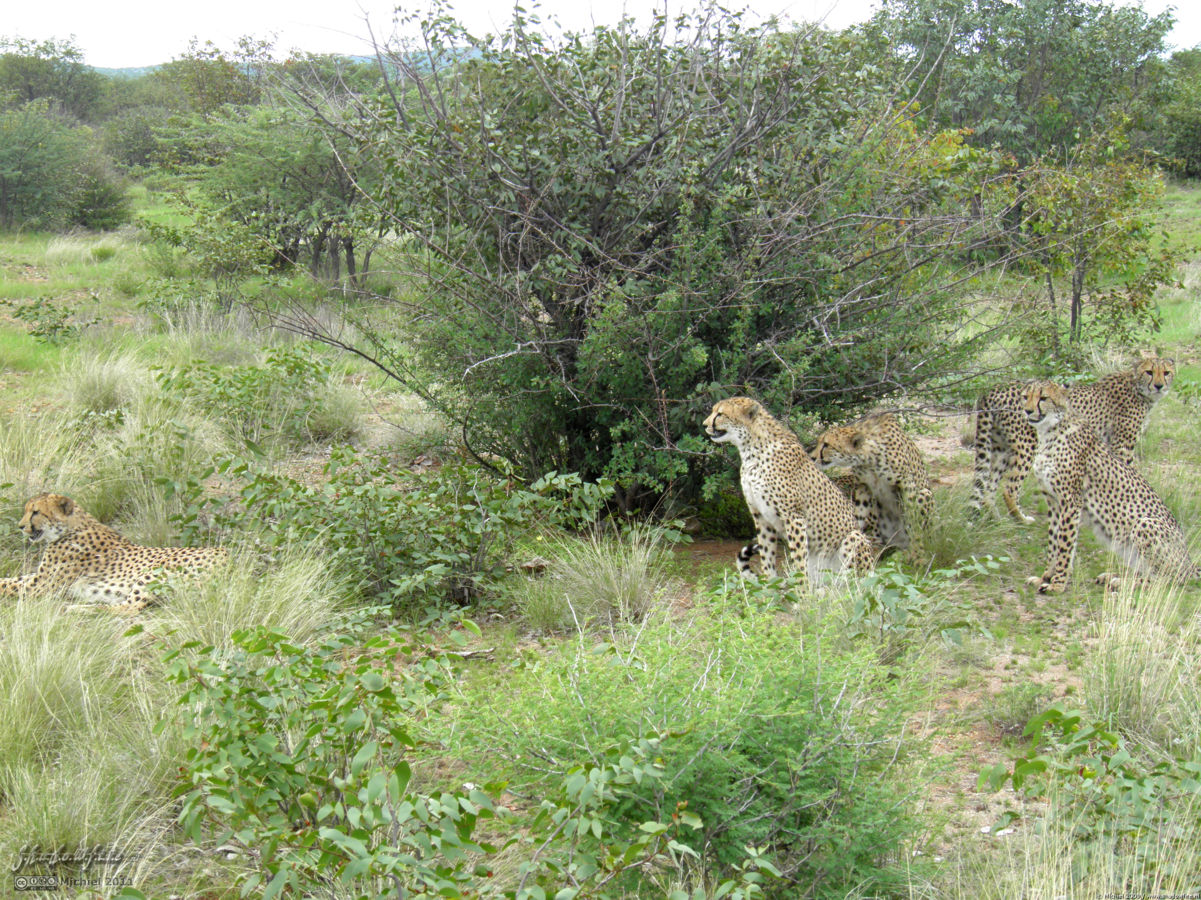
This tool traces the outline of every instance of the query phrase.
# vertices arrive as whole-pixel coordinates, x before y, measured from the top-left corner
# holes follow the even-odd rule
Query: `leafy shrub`
[[[77,339],[86,325],[93,324],[95,320],[82,320],[72,314],[69,309],[51,302],[44,298],[38,298],[30,302],[18,304],[9,302],[5,303],[12,308],[12,317],[28,323],[30,335],[48,344],[59,345]]]
[[[296,645],[284,633],[260,627],[233,634],[238,653],[219,655],[210,647],[187,646],[172,656],[171,680],[184,688],[179,701],[189,742],[180,820],[189,838],[240,847],[255,868],[244,880],[241,892],[274,896],[287,887],[302,893],[329,893],[337,882],[356,899],[403,891],[402,885],[442,896],[459,896],[458,886],[469,877],[464,852],[482,849],[470,841],[477,818],[493,815],[490,797],[476,789],[425,796],[410,789],[409,755],[417,748],[403,723],[441,691],[446,678],[445,663],[435,658],[397,670],[405,656],[423,648],[395,628],[367,638],[362,620],[311,648]]]
[[[527,659],[508,676],[503,698],[496,696],[495,684],[465,685],[453,736],[471,763],[490,775],[499,761],[519,792],[538,794],[548,789],[549,773],[603,764],[611,744],[670,734],[657,755],[662,777],[634,788],[604,829],[631,836],[645,820],[663,821],[683,801],[704,825],[676,838],[697,853],[702,878],[726,875],[745,858],[745,846],[758,847],[789,881],[783,897],[844,897],[851,888],[885,894],[894,877],[888,861],[917,829],[907,798],[912,788],[898,773],[903,734],[906,751],[919,747],[903,727],[910,701],[907,687],[879,664],[869,648],[848,648],[832,619],[828,629],[809,629],[775,611],[728,607],[718,594],[688,618],[653,616],[640,626],[616,630],[613,642],[596,647],[574,641]]]
[[[346,439],[353,436],[359,426],[358,408],[347,404],[344,394],[336,394],[330,365],[299,347],[270,349],[261,365],[220,365],[202,361],[185,363],[161,372],[158,377],[161,387],[169,394],[186,398],[218,412],[234,437],[255,444],[280,437],[288,444],[299,445],[315,440]],[[326,404],[335,398],[340,412],[330,413]]]
[[[508,555],[517,537],[534,528],[591,525],[612,490],[608,483],[587,484],[574,475],[549,473],[526,489],[496,478],[476,466],[446,466],[434,473],[415,473],[399,467],[387,456],[360,456],[348,447],[333,447],[320,484],[313,485],[242,462],[223,464],[222,471],[244,480],[237,513],[214,511],[213,520],[219,526],[243,526],[247,515],[263,524],[262,541],[279,548],[296,542],[315,541],[322,545],[346,576],[375,598],[418,612],[426,603],[449,596],[462,600],[493,587],[505,571]],[[180,521],[194,540],[215,503],[204,498],[202,477],[166,482],[168,494],[181,493],[187,508]]]
[[[894,563],[885,563],[858,581],[847,595],[850,602],[848,629],[851,635],[868,638],[877,645],[884,662],[895,662],[915,640],[919,643],[935,635],[950,643],[960,643],[964,631],[972,628],[968,603],[953,600],[949,588],[970,574],[987,575],[996,572],[1007,559],[994,559],[987,556],[980,559],[958,560],[955,566],[914,575],[898,570]]]
[[[552,895],[575,897],[572,891],[586,887],[589,898],[626,897],[621,877],[648,868],[648,862],[677,874],[681,861],[696,857],[696,851],[679,839],[684,829],[701,830],[704,822],[682,802],[660,820],[645,821],[631,834],[620,818],[622,805],[636,800],[647,786],[660,782],[667,775],[662,763],[663,739],[653,737],[627,740],[605,749],[597,762],[574,767],[555,783],[526,826],[531,832],[524,842],[540,844],[540,851],[520,866],[521,878],[512,896],[544,900],[549,889],[566,884],[569,892]],[[691,893],[684,890],[656,891],[671,900],[706,900],[709,896],[742,900],[762,896],[765,877],[779,877],[779,872],[756,848],[746,847],[744,860],[732,868],[733,877],[721,882],[711,895],[702,887]],[[609,894],[604,887],[615,880],[619,891]]]
[[[1192,850],[1201,831],[1201,758],[1172,758],[1150,763],[1138,758],[1111,727],[1059,702],[1029,721],[1024,734],[1031,738],[1031,749],[1016,760],[1011,771],[1002,763],[983,771],[979,781],[998,791],[1008,780],[1028,797],[1052,800],[1044,827],[1062,829],[1072,835],[1072,871],[1085,873],[1095,861],[1125,850],[1142,861],[1144,873],[1161,872],[1170,877],[1196,880]]]

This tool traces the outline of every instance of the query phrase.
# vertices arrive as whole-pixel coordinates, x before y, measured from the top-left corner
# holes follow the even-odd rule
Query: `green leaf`
[[[358,776],[366,765],[373,760],[378,752],[378,743],[374,741],[369,741],[360,748],[351,761],[350,772],[352,776]]]

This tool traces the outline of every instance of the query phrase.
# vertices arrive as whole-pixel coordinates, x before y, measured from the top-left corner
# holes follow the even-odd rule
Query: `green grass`
[[[29,373],[44,372],[54,367],[61,358],[63,353],[62,347],[39,341],[28,334],[24,328],[0,322],[0,378],[6,372]]]
[[[1201,643],[1196,590],[1124,589],[1107,597],[1090,579],[1115,565],[1090,534],[1083,533],[1072,585],[1063,596],[1039,596],[1024,584],[1045,565],[1047,512],[1031,477],[1022,503],[1039,521],[1027,526],[995,513],[967,526],[971,455],[961,452],[936,470],[959,481],[935,486],[935,514],[918,553],[897,560],[903,584],[921,584],[931,602],[881,622],[877,635],[852,636],[865,614],[837,587],[783,601],[776,588],[736,582],[729,558],[698,566],[642,533],[621,539],[552,535],[537,543],[548,571],[511,576],[505,600],[471,612],[483,630],[469,642],[458,683],[430,701],[437,714],[413,723],[429,741],[413,758],[414,778],[427,784],[505,777],[508,801],[521,813],[532,810],[568,764],[599,760],[620,741],[661,728],[674,730],[670,744],[754,777],[782,758],[801,772],[812,747],[780,738],[803,711],[831,724],[845,751],[882,726],[898,755],[875,785],[922,797],[925,832],[895,854],[900,879],[887,896],[1009,898],[1037,889],[1051,896],[1098,898],[1133,886],[1144,893],[1192,890],[1196,884],[1144,868],[1123,846],[1099,854],[1083,875],[1070,829],[1039,825],[1059,808],[974,790],[977,770],[1021,750],[1024,722],[1051,699],[1064,697],[1107,720],[1152,762],[1201,751]],[[174,822],[175,769],[186,750],[161,655],[189,641],[229,649],[234,631],[258,624],[282,630],[298,643],[312,642],[361,600],[338,579],[332,561],[299,542],[270,558],[253,545],[254,521],[221,537],[235,550],[235,562],[204,582],[176,582],[163,590],[163,603],[140,616],[141,634],[102,611],[69,611],[59,597],[0,604],[0,850],[11,859],[22,845],[112,844],[139,848],[122,870],[155,895],[234,895],[245,860],[228,862],[183,837]],[[178,542],[183,500],[170,489],[244,450],[221,403],[162,388],[155,369],[206,362],[230,371],[260,365],[273,341],[245,317],[221,314],[202,301],[169,305],[152,317],[138,304],[155,296],[151,279],[189,273],[190,261],[127,232],[104,236],[0,235],[0,300],[45,301],[103,321],[57,346],[34,339],[21,321],[0,320],[0,486],[0,543],[0,575],[34,566],[37,554],[13,527],[29,494],[60,489],[137,541],[161,546]],[[1179,359],[1177,389],[1155,409],[1137,463],[1201,549],[1201,435],[1196,427],[1201,363],[1195,357],[1201,263],[1184,270],[1184,287],[1161,292],[1162,330],[1150,342]],[[311,424],[270,448],[280,470],[318,472],[330,441],[365,440],[363,396],[346,379],[370,370],[338,360]],[[421,453],[443,459],[457,452],[456,435],[415,400],[376,387],[370,398],[396,427],[384,436],[402,466]],[[1201,188],[1173,185],[1167,197],[1174,246],[1201,248]],[[1009,559],[997,573],[940,579],[926,573],[983,554]],[[982,836],[977,807],[996,813],[1009,804],[1025,814],[1011,836]],[[655,885],[701,887],[713,872],[664,863],[653,875]],[[183,219],[153,192],[138,190],[134,204],[146,219],[170,225]],[[268,442],[285,429],[283,403],[250,411]],[[840,690],[797,695],[806,668]],[[1095,357],[1098,367],[1127,361],[1140,347],[1112,347]],[[532,851],[518,840],[498,867],[513,873]],[[1200,859],[1196,814],[1178,823]],[[942,626],[966,618],[959,645],[943,638]],[[410,679],[425,662],[398,656],[397,672]],[[213,475],[205,490],[229,496],[236,486]],[[467,631],[433,632],[450,647]],[[775,716],[770,701],[789,702],[790,718]],[[515,833],[491,822],[501,845]],[[829,796],[855,795],[851,779]],[[730,796],[753,781],[734,779]],[[725,798],[704,795],[715,810]]]

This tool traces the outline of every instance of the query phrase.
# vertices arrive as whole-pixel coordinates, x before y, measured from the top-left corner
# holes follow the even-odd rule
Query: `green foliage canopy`
[[[972,129],[978,146],[999,145],[1025,165],[1047,151],[1065,152],[1086,134],[1104,126],[1116,112],[1128,116],[1147,109],[1138,101],[1154,86],[1166,35],[1174,22],[1170,12],[1150,17],[1138,6],[1119,6],[1086,0],[886,0],[867,31],[884,37],[895,49],[917,91],[917,99],[933,123]]]

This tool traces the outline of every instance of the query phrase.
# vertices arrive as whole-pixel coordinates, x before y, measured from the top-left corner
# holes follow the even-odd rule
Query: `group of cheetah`
[[[985,393],[977,406],[975,476],[970,506],[978,514],[999,487],[1009,513],[1025,522],[1033,521],[1019,507],[1017,495],[1025,476],[1033,470],[1048,499],[1050,518],[1047,568],[1042,576],[1028,579],[1041,592],[1063,592],[1073,560],[1081,521],[1091,526],[1101,540],[1141,576],[1181,581],[1201,576],[1189,557],[1182,527],[1134,465],[1134,448],[1153,406],[1169,390],[1175,371],[1174,361],[1149,355],[1129,370],[1070,388],[1046,381],[1004,384]],[[757,555],[764,573],[774,577],[782,539],[804,589],[811,569],[865,573],[883,553],[907,547],[929,522],[933,498],[923,456],[892,415],[878,414],[824,432],[811,456],[793,433],[752,398],[735,397],[717,402],[703,424],[712,441],[734,443],[741,457],[741,487],[756,527],[756,539],[737,553],[738,570],[749,577]],[[22,596],[64,589],[79,598],[133,613],[153,600],[149,589],[167,571],[199,575],[228,557],[221,548],[157,548],[137,546],[60,494],[41,494],[28,501],[19,526],[29,539],[47,546],[34,574],[0,579],[0,596]],[[850,473],[832,480],[823,470],[845,467]],[[1118,579],[1108,572],[1099,580],[1112,588]]]
[[[1018,490],[1032,470],[1048,500],[1050,517],[1047,571],[1027,581],[1041,592],[1063,592],[1073,560],[1081,521],[1091,526],[1101,542],[1144,578],[1154,577],[1177,581],[1201,577],[1201,571],[1190,561],[1184,531],[1134,465],[1134,448],[1153,406],[1168,391],[1175,374],[1174,360],[1147,355],[1130,369],[1069,388],[1047,381],[1003,384],[986,392],[977,404],[974,477],[970,507],[977,515],[1000,487],[1006,508],[1017,520],[1034,522],[1018,505]],[[791,431],[750,397],[735,397],[717,402],[703,424],[712,441],[734,443],[741,457],[741,487],[756,528],[755,542],[740,549],[736,561],[743,576],[753,576],[752,562],[759,555],[762,573],[775,577],[781,538],[803,587],[807,585],[810,568],[865,573],[883,553],[903,548],[930,522],[932,495],[923,456],[892,414],[875,414],[850,425],[828,428],[810,455]],[[1111,588],[1119,584],[1116,576],[1108,572],[1097,580]],[[850,473],[831,479],[822,470],[843,467]]]

